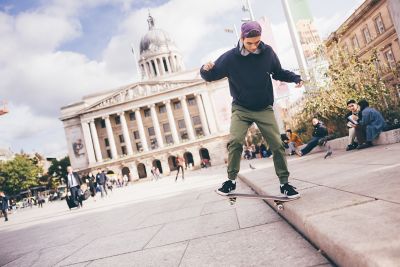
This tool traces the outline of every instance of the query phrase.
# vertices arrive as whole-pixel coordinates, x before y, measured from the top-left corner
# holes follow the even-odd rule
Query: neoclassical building
[[[81,100],[61,108],[61,120],[64,126],[71,164],[75,169],[84,172],[101,168],[117,174],[129,174],[132,179],[151,177],[151,166],[156,166],[165,176],[176,169],[175,158],[178,154],[184,157],[189,168],[198,168],[203,158],[209,159],[212,165],[223,164],[227,157],[226,145],[228,141],[231,101],[227,80],[208,83],[199,78],[199,69],[186,71],[180,53],[173,41],[165,31],[155,27],[153,18],[149,15],[148,21],[149,30],[141,40],[139,65],[142,77],[141,81],[105,92],[84,96]]]

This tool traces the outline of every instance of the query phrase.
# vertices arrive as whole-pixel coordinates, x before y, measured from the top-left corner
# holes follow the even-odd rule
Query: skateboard
[[[264,195],[252,194],[236,193],[232,193],[225,196],[229,198],[229,200],[231,205],[233,205],[236,203],[236,199],[239,198],[259,199],[272,200],[274,201],[274,203],[278,210],[283,210],[284,208],[284,203],[292,201],[297,199],[299,198],[291,198],[278,196]]]

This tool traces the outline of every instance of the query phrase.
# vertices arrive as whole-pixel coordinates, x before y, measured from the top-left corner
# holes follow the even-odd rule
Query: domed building
[[[227,157],[226,145],[228,141],[230,118],[231,99],[226,79],[210,83],[203,81],[199,75],[199,67],[193,70],[186,71],[180,52],[168,33],[161,29],[155,27],[154,19],[149,14],[148,21],[149,31],[141,38],[139,63],[142,80],[106,92],[85,96],[79,101],[61,108],[61,120],[64,125],[71,165],[82,173],[104,168],[116,175],[127,175],[133,180],[151,177],[151,167],[157,167],[165,176],[176,170],[175,157],[179,155],[184,157],[188,170],[199,168],[203,159],[209,160],[212,165],[223,164]]]

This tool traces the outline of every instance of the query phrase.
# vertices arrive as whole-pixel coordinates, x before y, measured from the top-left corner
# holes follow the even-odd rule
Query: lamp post
[[[138,62],[135,50],[133,44],[131,44],[131,51],[134,57],[136,67],[137,71],[138,79],[141,80],[142,78],[140,69],[139,62]]]

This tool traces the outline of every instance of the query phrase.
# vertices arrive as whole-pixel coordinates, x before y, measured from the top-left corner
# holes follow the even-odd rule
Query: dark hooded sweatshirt
[[[227,77],[229,81],[230,93],[233,98],[233,104],[238,105],[250,110],[259,111],[273,105],[274,99],[271,77],[279,81],[299,83],[301,80],[300,76],[287,70],[282,69],[279,59],[271,47],[261,42],[259,46],[260,51],[259,55],[251,53],[245,57],[241,54],[239,45],[223,54],[216,60],[215,65],[211,70],[206,71],[201,68],[200,73],[203,79],[210,82],[218,80]]]

